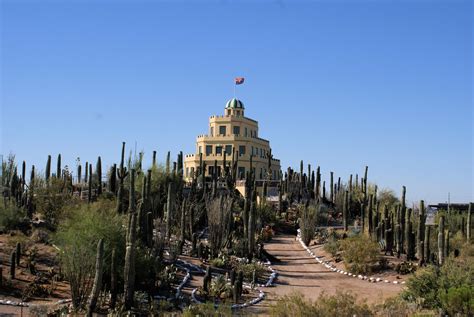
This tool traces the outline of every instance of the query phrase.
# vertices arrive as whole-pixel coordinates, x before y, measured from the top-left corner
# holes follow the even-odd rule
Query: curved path
[[[274,287],[266,289],[267,299],[257,306],[253,313],[260,314],[264,314],[279,296],[287,295],[297,291],[302,294],[308,299],[315,300],[323,291],[327,294],[334,294],[337,290],[350,291],[357,295],[358,299],[366,299],[369,304],[378,303],[383,302],[384,299],[395,296],[402,290],[403,286],[381,283],[371,283],[347,276],[331,271],[310,257],[307,252],[295,238],[293,235],[281,234],[274,237],[271,242],[265,245],[265,250],[280,261],[272,263],[272,267],[277,270],[279,274]],[[317,247],[310,247],[318,255]]]

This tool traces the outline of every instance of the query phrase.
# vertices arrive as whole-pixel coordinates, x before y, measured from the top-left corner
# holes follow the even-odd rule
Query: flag
[[[244,83],[244,77],[236,77],[235,79],[235,83],[236,85],[240,85]]]

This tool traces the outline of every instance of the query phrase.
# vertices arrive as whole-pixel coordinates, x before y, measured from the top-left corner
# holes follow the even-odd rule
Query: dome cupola
[[[244,109],[244,107],[243,103],[239,100],[235,98],[233,98],[227,102],[226,105],[226,109]]]
[[[235,98],[233,98],[227,102],[226,105],[225,110],[225,114],[228,116],[244,116],[244,108],[245,110],[243,103],[239,100]]]

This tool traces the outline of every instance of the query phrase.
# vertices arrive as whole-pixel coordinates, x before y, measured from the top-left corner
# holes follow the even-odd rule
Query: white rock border
[[[304,243],[301,237],[301,233],[300,229],[297,229],[297,235],[296,239],[299,241],[303,248],[307,251],[309,255],[315,259],[319,264],[324,265],[328,269],[334,272],[344,275],[348,277],[356,277],[361,280],[365,280],[369,282],[374,283],[382,282],[393,285],[401,284],[405,284],[405,281],[391,281],[383,279],[379,277],[369,277],[360,275],[356,275],[346,271],[339,269],[333,265],[328,261],[321,260],[319,256],[315,255],[313,251],[306,245]]]

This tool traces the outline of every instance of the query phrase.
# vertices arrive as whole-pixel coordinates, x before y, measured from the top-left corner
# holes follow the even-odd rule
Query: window
[[[222,155],[222,146],[216,146],[216,155]]]
[[[232,145],[226,145],[225,147],[225,151],[227,155],[232,155]]]
[[[248,135],[248,129],[249,128],[245,127],[245,137],[249,136]]]
[[[227,111],[227,115],[231,115],[231,110],[229,108]]]
[[[214,136],[214,127],[211,127],[210,130],[210,136]]]
[[[189,167],[187,167],[186,170],[185,176],[188,177],[189,175]]]
[[[202,152],[202,146],[199,146],[198,154],[201,154]]]
[[[238,178],[241,179],[245,178],[245,167],[238,167]]]
[[[246,147],[245,145],[241,145],[240,147],[239,145],[239,156],[247,154],[245,153],[246,151]]]
[[[226,135],[226,126],[219,126],[219,134],[222,135]]]
[[[206,155],[212,155],[212,145],[206,145]]]
[[[240,135],[240,126],[234,126],[233,129],[233,134],[236,135]]]
[[[191,167],[191,175],[189,176],[194,177],[194,167]]]
[[[252,145],[251,150],[251,154],[253,157],[254,153],[254,148]]]

